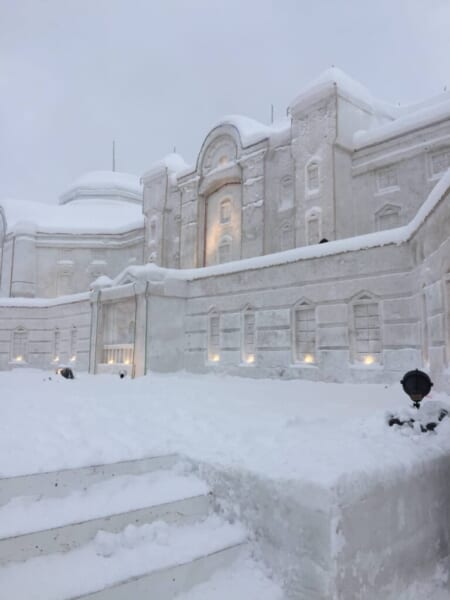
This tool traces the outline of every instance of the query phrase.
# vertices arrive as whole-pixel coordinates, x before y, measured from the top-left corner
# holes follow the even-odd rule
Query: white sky
[[[275,115],[280,117],[301,88],[333,63],[366,85],[379,99],[407,103],[437,94],[450,82],[450,0],[15,0],[0,0],[0,195],[53,203],[71,180],[87,170],[111,168],[111,139],[116,138],[117,170],[140,174],[175,146],[188,162],[194,162],[207,130],[224,114],[241,113],[267,123],[270,118],[270,103],[275,105]]]

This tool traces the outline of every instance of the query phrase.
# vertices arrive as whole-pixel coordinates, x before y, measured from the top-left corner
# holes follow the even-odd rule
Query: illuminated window
[[[25,362],[27,359],[28,333],[25,328],[19,327],[13,332],[12,339],[12,360],[16,362]]]
[[[231,260],[231,255],[232,241],[230,237],[226,235],[220,242],[218,248],[218,263],[220,264],[228,262]]]
[[[220,315],[214,310],[210,312],[208,320],[208,360],[211,362],[218,362],[220,359]]]
[[[228,157],[225,155],[224,155],[220,157],[218,163],[219,161],[219,166],[223,167],[227,165],[229,161],[228,162]]]
[[[316,352],[316,323],[315,308],[308,303],[302,303],[294,308],[293,315],[293,354],[294,362],[299,363],[314,363]]]
[[[226,199],[221,201],[220,206],[220,222],[221,224],[225,224],[230,223],[231,219],[231,201],[228,199]]]
[[[250,307],[249,307],[244,310],[242,321],[242,327],[243,331],[242,340],[242,361],[248,364],[254,364],[256,353],[256,322],[254,310]]]
[[[306,169],[306,182],[307,190],[311,192],[319,190],[320,186],[320,169],[318,161],[314,161],[309,163]]]
[[[361,295],[353,305],[354,333],[354,358],[356,362],[368,365],[382,362],[382,352],[381,325],[379,309],[379,303],[368,295]]]

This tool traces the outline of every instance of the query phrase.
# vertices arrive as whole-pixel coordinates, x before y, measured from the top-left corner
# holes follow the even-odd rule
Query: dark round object
[[[74,375],[72,369],[67,367],[63,367],[58,371],[61,376],[67,379],[74,379]]]
[[[401,381],[401,383],[405,392],[411,399],[416,407],[418,407],[423,398],[428,395],[433,384],[429,376],[422,371],[416,369],[406,373]]]
[[[322,238],[319,243],[320,244],[324,243],[328,243],[329,240],[325,238]]]

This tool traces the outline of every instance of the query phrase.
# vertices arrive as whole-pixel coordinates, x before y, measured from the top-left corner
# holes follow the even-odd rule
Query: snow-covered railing
[[[131,365],[133,361],[133,344],[129,343],[125,343],[121,344],[110,344],[104,345],[103,350],[103,363],[105,364],[112,365],[116,364]]]

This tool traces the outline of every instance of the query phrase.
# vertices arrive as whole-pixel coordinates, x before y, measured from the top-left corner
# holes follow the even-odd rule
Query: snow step
[[[190,522],[208,514],[209,502],[209,488],[204,482],[193,475],[184,473],[181,465],[176,465],[173,469],[152,471],[142,475],[122,475],[87,486],[82,490],[76,490],[63,497],[19,497],[0,508],[0,564],[11,561],[24,560],[31,557],[54,552],[65,552],[86,543],[95,536],[98,530],[119,532],[129,524],[143,524],[157,520]]]
[[[172,600],[175,596],[208,579],[217,569],[229,566],[238,558],[245,547],[246,531],[238,524],[228,524],[213,514],[202,521],[188,525],[168,524],[160,521],[138,527],[130,525],[119,534],[99,532],[95,539],[81,547],[66,553],[37,557],[21,563],[13,563],[0,567],[0,587],[3,597],[18,600],[77,600],[85,599],[100,600]]]
[[[12,498],[20,496],[36,496],[40,495],[51,496],[65,496],[71,491],[84,488],[98,482],[122,475],[136,475],[146,473],[155,470],[173,467],[179,458],[176,454],[158,456],[103,465],[98,465],[12,477],[0,478],[0,506],[9,502]]]

